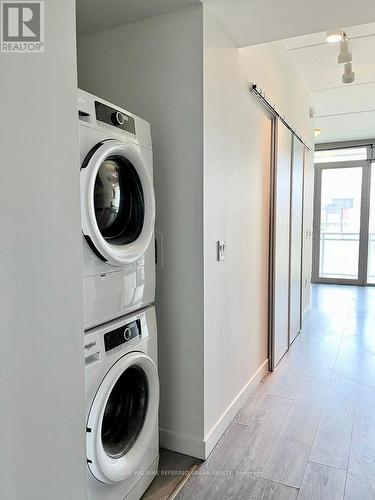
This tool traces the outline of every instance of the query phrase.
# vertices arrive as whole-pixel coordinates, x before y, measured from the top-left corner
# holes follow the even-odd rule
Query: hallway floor
[[[181,500],[199,499],[278,500],[306,499],[317,500],[373,500],[375,496],[375,288],[323,285],[314,285],[311,310],[305,320],[303,330],[275,372],[266,377],[249,399],[214,450],[208,460],[198,466],[178,493],[171,496]]]

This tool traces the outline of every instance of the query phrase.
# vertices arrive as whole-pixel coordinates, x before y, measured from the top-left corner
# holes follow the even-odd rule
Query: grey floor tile
[[[352,441],[345,494],[345,500],[373,500],[375,497],[375,416],[359,415],[355,414]]]
[[[323,379],[316,377],[310,376],[304,378],[300,390],[295,399],[295,405],[297,405],[314,408],[322,408],[324,404],[329,384],[329,379]]]
[[[358,390],[358,395],[355,410],[356,414],[361,415],[366,415],[374,417],[375,415],[375,386],[369,386],[359,385]]]
[[[345,482],[346,478],[346,471],[342,469],[322,465],[309,462],[307,465],[301,488],[298,496],[298,500],[342,500],[344,495]]]
[[[331,466],[347,469],[351,442],[351,437],[354,417],[354,413],[349,411],[325,409],[322,413],[310,456],[311,461]]]
[[[371,384],[375,385],[375,353],[361,350],[357,350],[350,352],[340,352],[336,364],[335,369],[348,374],[354,378],[359,383],[371,385]]]
[[[289,370],[280,374],[276,377],[274,377],[274,381],[271,387],[270,386],[269,394],[290,399],[294,399],[300,391],[303,380],[303,372],[301,366],[298,365],[293,367]]]
[[[262,477],[286,484],[296,487],[300,487],[315,435],[318,426],[321,410],[316,408],[311,408],[300,406],[293,406],[289,414],[282,431],[274,447],[269,459],[263,472]]]
[[[231,458],[231,468],[238,473],[251,472],[260,472],[263,470],[286,419],[292,404],[291,400],[271,395],[267,395],[263,403],[258,410],[243,434],[241,444]]]
[[[346,335],[342,340],[340,348],[341,353],[362,352],[371,353],[375,353],[375,337],[372,333],[369,335],[362,335],[358,334],[354,335]]]
[[[328,388],[324,407],[330,409],[337,411],[348,411],[353,412],[355,407],[357,397],[358,387],[355,377],[353,377],[349,374],[338,371],[335,370]]]

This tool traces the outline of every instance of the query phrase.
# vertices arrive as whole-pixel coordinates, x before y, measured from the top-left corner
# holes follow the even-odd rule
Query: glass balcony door
[[[340,161],[315,164],[314,234],[313,281],[322,283],[367,284],[367,258],[369,254],[369,214],[370,182],[371,172],[367,161],[360,161]],[[375,282],[375,204],[373,214],[374,238],[373,258],[372,262]],[[373,187],[375,197],[375,183]]]

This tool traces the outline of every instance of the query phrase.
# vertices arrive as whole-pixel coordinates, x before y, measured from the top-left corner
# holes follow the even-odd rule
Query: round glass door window
[[[142,368],[135,366],[131,366],[123,372],[115,384],[107,401],[103,417],[101,431],[101,436],[103,448],[108,456],[115,459],[122,457],[133,447],[142,429],[147,412],[148,404],[148,384],[146,375]]]
[[[112,245],[126,245],[135,241],[141,234],[144,222],[145,212],[144,196],[141,181],[136,170],[130,161],[123,157],[119,156],[110,156],[103,161],[98,170],[95,182],[94,191],[94,207],[97,224],[100,232],[105,240]]]

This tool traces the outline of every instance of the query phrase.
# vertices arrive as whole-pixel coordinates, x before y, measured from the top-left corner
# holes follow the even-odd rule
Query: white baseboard
[[[180,453],[192,456],[201,459],[205,459],[205,444],[203,439],[204,438],[189,434],[183,434],[177,433],[163,429],[159,429],[159,433],[160,447]]]
[[[262,380],[268,371],[268,358],[262,364],[257,371],[235,398],[206,436],[204,440],[204,459],[206,459],[209,455],[227,428],[244,404],[247,399],[256,387],[258,383]]]

